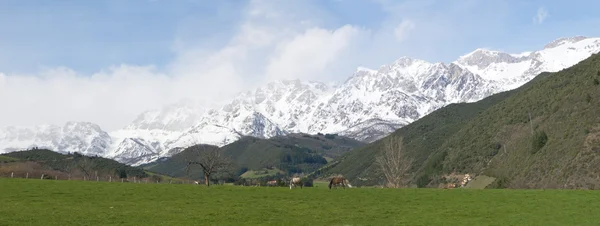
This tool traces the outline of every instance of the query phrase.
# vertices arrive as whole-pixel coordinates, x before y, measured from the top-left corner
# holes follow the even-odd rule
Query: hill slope
[[[29,150],[13,152],[0,155],[0,159],[10,159],[4,163],[0,163],[0,171],[14,171],[16,174],[22,171],[26,173],[47,172],[52,172],[49,174],[54,174],[67,175],[71,174],[74,179],[85,176],[89,179],[91,176],[95,176],[97,171],[99,177],[111,175],[114,176],[120,176],[122,171],[123,177],[132,177],[143,178],[149,176],[143,169],[126,165],[113,160],[100,157],[85,156],[78,153],[68,154],[63,154],[45,149],[33,149]]]
[[[415,160],[410,176],[411,183],[423,186],[435,186],[443,181],[440,176],[452,173],[465,173],[490,176],[498,179],[492,186],[516,188],[599,188],[600,158],[600,56],[596,54],[574,66],[555,73],[542,73],[534,79],[518,89],[494,95],[476,103],[451,105],[438,110],[397,131],[389,136],[403,136],[405,140],[405,149]],[[342,173],[354,180],[356,184],[381,184],[381,177],[373,163],[374,157],[381,149],[382,142],[389,137],[351,152],[343,156],[341,163],[330,169],[327,173]],[[528,123],[530,114],[532,121]]]
[[[263,139],[247,136],[221,148],[225,154],[231,157],[238,169],[251,170],[258,170],[266,168],[274,168],[279,169],[288,174],[304,172],[310,172],[324,165],[330,160],[338,157],[356,147],[361,147],[363,143],[350,138],[329,134],[310,135],[306,134],[290,134],[285,136],[279,136],[268,139]],[[148,170],[176,177],[184,176],[185,158],[187,154],[185,150],[169,158],[161,159],[156,162],[140,166]]]

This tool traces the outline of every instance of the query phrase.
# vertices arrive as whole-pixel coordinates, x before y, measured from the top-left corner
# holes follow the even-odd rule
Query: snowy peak
[[[137,165],[150,162],[156,160],[161,156],[160,149],[160,144],[157,142],[150,142],[145,140],[141,138],[125,138],[120,142],[115,150],[108,156],[122,163],[133,165]]]
[[[566,37],[557,39],[551,42],[544,46],[544,49],[549,49],[554,48],[565,44],[572,43],[570,44],[575,43],[583,40],[588,39],[588,37],[582,36],[576,36],[572,37]]]
[[[164,146],[168,147],[167,150],[189,147],[198,144],[207,144],[219,146],[223,146],[233,142],[240,138],[243,135],[232,129],[222,126],[216,125],[204,122],[197,125],[185,132],[177,138],[171,141],[166,142]],[[176,153],[168,152],[167,155],[162,156],[169,156]]]
[[[407,68],[412,66],[416,64],[416,65],[423,64],[430,64],[430,63],[423,60],[418,59],[414,59],[406,56],[403,56],[398,59],[391,64],[389,65],[393,68]]]
[[[136,130],[134,129],[150,130],[157,129],[171,131],[179,131],[184,130],[194,125],[200,118],[204,112],[203,108],[192,103],[179,103],[166,106],[159,110],[147,111],[141,114],[129,125],[124,128],[127,130]]]
[[[64,126],[50,125],[42,125],[31,127],[7,127],[0,130],[0,152],[6,152],[31,148],[33,147],[46,148],[60,152],[79,152],[86,155],[104,155],[112,142],[112,140],[108,133],[104,132],[98,125],[87,122],[67,122]]]
[[[587,58],[593,54],[600,52],[600,38],[587,38],[580,36],[571,38],[565,38],[556,40],[549,44],[552,48],[546,48],[540,51],[533,52],[530,57],[540,63],[541,71],[555,72],[574,65],[582,60]]]
[[[355,74],[364,73],[370,74],[374,74],[378,71],[365,67],[357,67]]]
[[[580,35],[575,37],[557,39],[546,45],[544,49],[531,52],[525,52],[518,54],[509,54],[498,51],[493,51],[485,49],[478,49],[466,55],[460,57],[454,63],[478,75],[487,80],[495,81],[501,90],[513,89],[523,84],[542,72],[554,72],[569,67],[599,51],[600,49],[600,39],[596,38],[587,38]]]
[[[494,51],[480,48],[470,53],[460,57],[455,63],[466,66],[478,68],[476,69],[481,70],[493,64],[498,64],[502,63],[509,64],[518,63],[526,60],[526,57],[517,57],[513,55],[506,53],[498,51]]]

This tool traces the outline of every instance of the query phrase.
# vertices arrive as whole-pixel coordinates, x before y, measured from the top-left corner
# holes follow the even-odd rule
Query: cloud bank
[[[252,0],[243,6],[232,4],[243,9],[235,18],[234,27],[222,28],[232,33],[215,33],[211,36],[203,35],[193,36],[200,30],[220,31],[218,27],[207,27],[207,22],[199,22],[202,26],[194,26],[193,22],[187,21],[181,26],[187,36],[181,37],[174,35],[172,49],[174,56],[166,65],[135,65],[119,62],[98,72],[85,74],[69,68],[68,62],[64,62],[65,67],[56,67],[29,74],[17,74],[0,71],[0,127],[15,125],[62,124],[67,121],[87,121],[96,123],[106,130],[115,130],[126,126],[142,112],[186,99],[200,100],[206,102],[218,102],[226,100],[233,95],[273,80],[284,79],[316,80],[325,82],[346,80],[359,66],[375,68],[404,56],[426,59],[450,59],[482,45],[482,34],[504,40],[500,34],[505,30],[501,22],[507,19],[507,3],[472,0],[456,2],[425,0],[399,2],[383,0],[365,1],[377,6],[367,12],[367,7],[357,7],[348,1],[319,0],[285,1]],[[348,10],[347,14],[331,12],[337,8]],[[542,13],[540,23],[547,17],[547,13]]]

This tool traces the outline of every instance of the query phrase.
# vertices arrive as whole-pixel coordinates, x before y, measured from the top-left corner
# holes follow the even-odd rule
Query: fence
[[[195,184],[195,180],[184,180],[162,179],[158,180],[157,178],[147,177],[143,178],[135,177],[120,178],[112,175],[104,175],[76,176],[68,174],[56,175],[48,174],[41,172],[13,172],[15,171],[7,173],[0,173],[0,178],[16,178],[27,179],[50,180],[81,180],[86,181],[107,182],[116,183],[114,182],[122,183],[157,184]]]

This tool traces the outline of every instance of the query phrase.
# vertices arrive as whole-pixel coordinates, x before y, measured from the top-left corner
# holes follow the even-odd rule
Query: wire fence
[[[128,183],[151,184],[203,184],[193,180],[173,179],[166,179],[154,177],[146,177],[142,178],[136,177],[131,177],[121,178],[116,176],[110,175],[75,175],[63,174],[59,175],[55,174],[49,174],[42,172],[18,172],[15,171],[11,172],[0,172],[0,178],[30,179],[47,180],[75,180],[90,181],[103,182]]]

